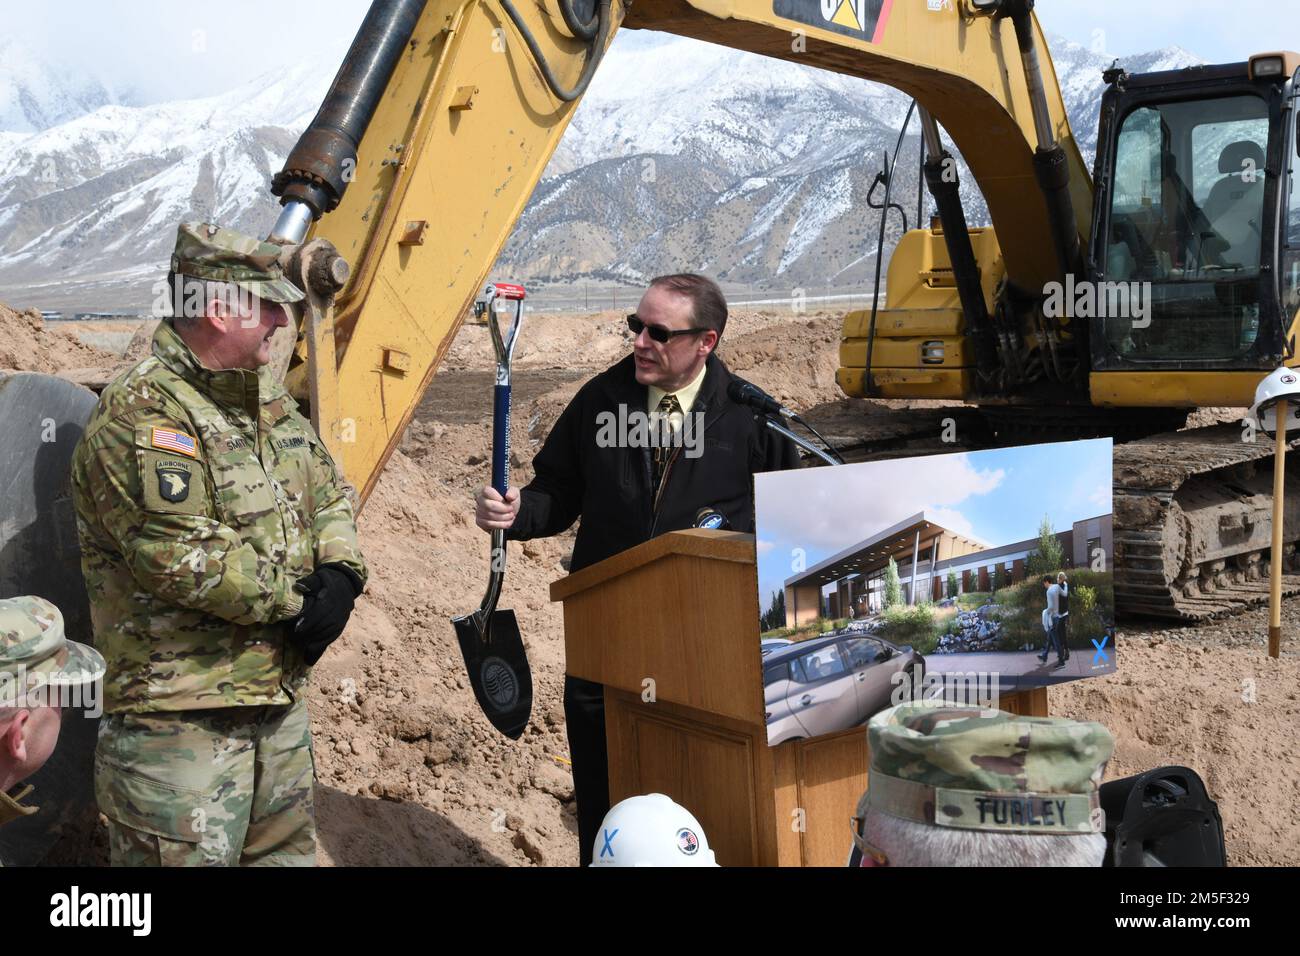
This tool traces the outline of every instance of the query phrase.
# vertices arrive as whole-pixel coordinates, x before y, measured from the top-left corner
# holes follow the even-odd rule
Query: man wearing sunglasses
[[[726,324],[728,306],[714,281],[691,273],[654,278],[627,323],[632,339],[632,354],[585,384],[559,418],[534,460],[535,478],[521,490],[511,487],[504,498],[488,486],[476,496],[476,523],[485,530],[506,529],[508,540],[523,540],[560,534],[581,518],[570,569],[577,571],[661,534],[692,527],[702,507],[724,514],[733,530],[753,532],[752,474],[799,466],[795,445],[762,425],[750,408],[733,403],[726,392],[733,376],[714,352]],[[609,807],[603,690],[600,684],[565,676],[565,712],[577,805],[581,865],[590,864],[599,825]],[[664,443],[638,440],[634,431],[610,441],[610,424],[639,418],[667,422],[673,439]]]

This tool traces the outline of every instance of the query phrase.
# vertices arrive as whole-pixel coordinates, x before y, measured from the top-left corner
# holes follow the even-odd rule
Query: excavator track
[[[1272,515],[1273,440],[1261,433],[1248,442],[1240,426],[1219,425],[1156,435],[1116,445],[1113,458],[1115,598],[1118,613],[1197,621],[1229,615],[1268,602]],[[1283,595],[1300,594],[1300,574],[1296,574],[1296,541],[1300,534],[1300,471],[1288,455],[1287,496],[1284,518]]]

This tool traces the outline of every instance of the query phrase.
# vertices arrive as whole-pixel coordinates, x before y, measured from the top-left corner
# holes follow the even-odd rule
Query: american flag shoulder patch
[[[194,458],[198,458],[197,443],[196,438],[184,432],[165,428],[153,427],[151,434],[151,445],[155,448],[178,453]]]

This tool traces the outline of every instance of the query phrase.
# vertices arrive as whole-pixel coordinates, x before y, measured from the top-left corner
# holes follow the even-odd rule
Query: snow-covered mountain
[[[81,64],[73,69],[57,67],[44,61],[16,39],[0,37],[0,136],[9,133],[27,133],[47,129],[110,104],[133,102],[129,92],[111,90],[95,75],[79,71]]]
[[[614,47],[577,112],[548,171],[503,252],[503,265],[526,280],[641,279],[666,271],[703,270],[730,284],[774,288],[859,282],[870,264],[863,258],[877,220],[864,200],[886,149],[892,149],[909,101],[885,86],[700,42],[668,37],[635,35],[632,43]]]
[[[302,64],[273,79],[261,78],[220,96],[144,107],[108,106],[21,139],[0,140],[0,289],[32,285],[38,296],[42,284],[54,279],[61,289],[79,282],[107,283],[156,272],[169,255],[177,223],[187,218],[211,218],[238,229],[263,233],[274,215],[268,184],[327,89],[331,68],[322,64]]]
[[[865,200],[886,149],[892,150],[908,99],[884,86],[682,38],[630,30],[618,36],[505,249],[498,267],[531,282],[629,281],[666,271],[705,270],[736,286],[769,289],[849,287],[871,279],[878,219]],[[163,272],[177,221],[206,217],[255,234],[265,232],[277,212],[267,184],[323,97],[338,63],[331,57],[263,77],[216,97],[143,106],[124,105],[89,81],[81,86],[33,63],[0,71],[0,298],[24,305],[102,308],[148,303],[149,284]],[[1058,39],[1052,49],[1076,135],[1090,160],[1102,72],[1110,60]],[[894,198],[916,219],[916,123],[903,151]],[[1131,70],[1144,70],[1200,62],[1184,51],[1171,48],[1124,61]],[[985,206],[970,176],[962,177],[970,221],[982,222]],[[889,231],[895,237],[902,226],[894,216]]]
[[[1099,101],[1104,87],[1100,73],[1111,65],[1113,57],[1096,53],[1085,47],[1054,36],[1050,41],[1052,59],[1057,71],[1062,97],[1066,105],[1074,135],[1087,162],[1091,165],[1096,148]],[[1128,72],[1137,74],[1176,69],[1204,63],[1201,58],[1177,46],[1121,58],[1120,63]]]
[[[650,34],[611,51],[504,250],[501,265],[521,279],[550,282],[638,280],[684,268],[705,271],[734,286],[786,294],[794,287],[825,290],[861,287],[873,279],[879,213],[868,206],[867,195],[907,113],[908,98],[889,87],[695,41]],[[1095,150],[1098,107],[1110,58],[1056,37],[1051,45],[1071,123],[1088,164]],[[892,198],[916,225],[918,125],[914,120],[903,146]],[[1124,59],[1124,65],[1136,73],[1201,63],[1184,50],[1171,48]],[[969,223],[987,223],[987,208],[972,177],[962,167],[961,190]],[[902,222],[891,214],[886,232],[890,243],[902,232]]]

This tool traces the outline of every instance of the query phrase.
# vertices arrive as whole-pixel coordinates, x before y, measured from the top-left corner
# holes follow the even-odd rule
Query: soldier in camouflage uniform
[[[1066,848],[1099,865],[1104,846],[1104,818],[1099,805],[1098,787],[1114,746],[1110,732],[1102,724],[1060,718],[1019,716],[996,710],[921,701],[901,704],[876,714],[868,724],[870,755],[869,781],[854,818],[854,840],[863,855],[863,865],[1032,865]],[[923,849],[898,837],[910,833],[913,844],[931,844]]]
[[[305,691],[311,666],[342,631],[368,574],[358,547],[352,507],[330,454],[268,367],[271,334],[289,321],[284,305],[304,297],[276,265],[281,248],[210,225],[181,224],[172,260],[173,317],[159,323],[149,356],[106,388],[73,457],[74,498],[97,645],[106,656],[105,708],[96,755],[96,798],[108,821],[114,865],[312,865],[315,861],[312,754]]]
[[[98,710],[105,663],[95,648],[66,640],[62,615],[55,605],[39,597],[29,596],[0,600],[0,826],[37,812],[38,807],[23,802],[33,790],[29,785],[20,792],[10,793],[20,782],[40,769],[55,750],[61,725],[62,707],[85,707],[93,713]]]

